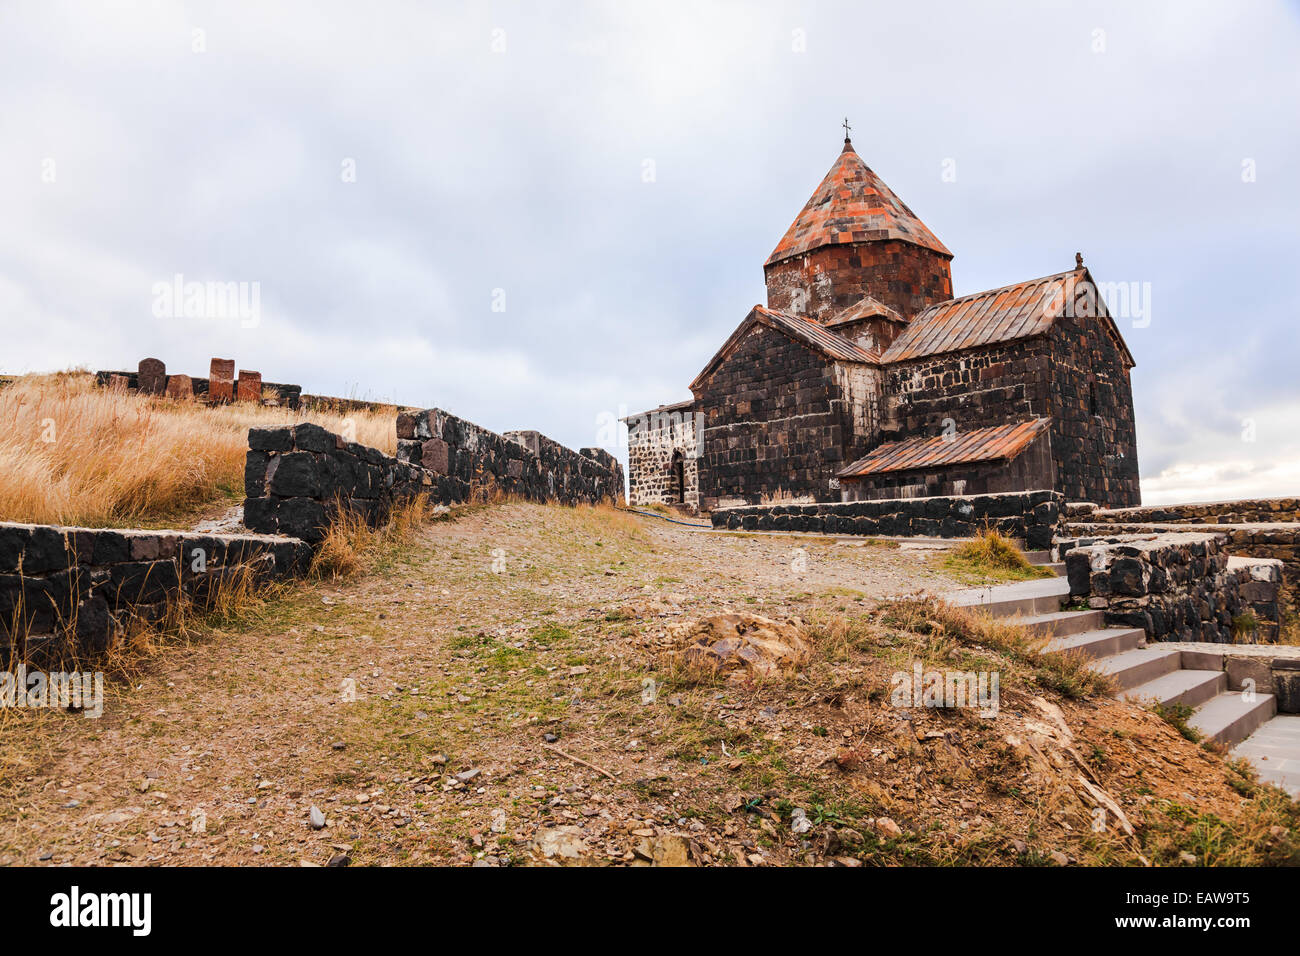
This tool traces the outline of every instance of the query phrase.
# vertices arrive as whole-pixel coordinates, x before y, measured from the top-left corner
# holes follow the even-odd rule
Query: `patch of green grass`
[[[1195,743],[1200,741],[1202,736],[1200,732],[1188,725],[1187,721],[1194,712],[1194,708],[1189,705],[1179,702],[1167,704],[1159,703],[1152,706],[1151,710],[1176,729],[1186,739]]]

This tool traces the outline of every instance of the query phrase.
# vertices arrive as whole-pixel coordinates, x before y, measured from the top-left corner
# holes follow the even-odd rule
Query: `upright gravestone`
[[[260,402],[262,393],[262,379],[260,373],[241,369],[237,381],[237,401]]]
[[[229,402],[234,399],[234,388],[235,360],[212,358],[210,365],[209,387],[208,391],[209,399],[213,403]]]
[[[139,392],[146,394],[160,395],[165,392],[167,384],[166,366],[163,362],[155,358],[145,358],[139,362],[137,383]]]
[[[168,376],[166,392],[168,397],[177,400],[188,400],[193,398],[194,392],[192,378],[186,374]]]

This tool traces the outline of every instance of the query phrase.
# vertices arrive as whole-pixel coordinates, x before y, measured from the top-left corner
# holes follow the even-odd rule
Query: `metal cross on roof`
[[[849,132],[851,128],[848,121],[846,116],[842,125],[843,125],[845,132],[845,141],[848,142],[849,140]]]

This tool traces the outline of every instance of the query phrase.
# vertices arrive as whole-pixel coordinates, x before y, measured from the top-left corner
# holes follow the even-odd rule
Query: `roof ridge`
[[[1060,279],[1075,273],[1085,272],[1086,268],[1079,267],[1071,269],[1058,273],[1011,283],[959,296],[930,305],[917,314],[918,316],[928,311],[956,303],[1000,292],[1008,291],[1014,288],[1056,279]]]

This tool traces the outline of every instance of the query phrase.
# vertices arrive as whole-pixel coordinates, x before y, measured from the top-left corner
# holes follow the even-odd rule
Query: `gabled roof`
[[[1027,448],[1049,425],[1050,417],[1015,423],[957,432],[951,437],[939,436],[915,438],[880,445],[866,456],[847,466],[836,474],[837,478],[852,478],[889,472],[896,472],[996,460],[1012,460]]]
[[[691,384],[693,392],[738,345],[748,331],[756,324],[762,324],[775,329],[819,351],[832,360],[845,362],[878,364],[881,358],[879,353],[861,347],[814,321],[788,313],[756,305]]]
[[[824,322],[824,326],[832,328],[868,318],[879,316],[891,321],[902,322],[907,322],[900,314],[871,296],[865,294],[860,300]]]
[[[1085,281],[1096,287],[1086,267],[990,290],[935,304],[917,314],[884,354],[883,361],[889,363],[1032,337],[1046,333],[1083,291],[1078,285]],[[1099,295],[1096,299],[1100,316],[1131,367],[1136,364]]]
[[[951,253],[899,198],[865,163],[846,140],[842,152],[767,261],[769,265],[825,245],[891,239],[909,242],[951,258]]]

